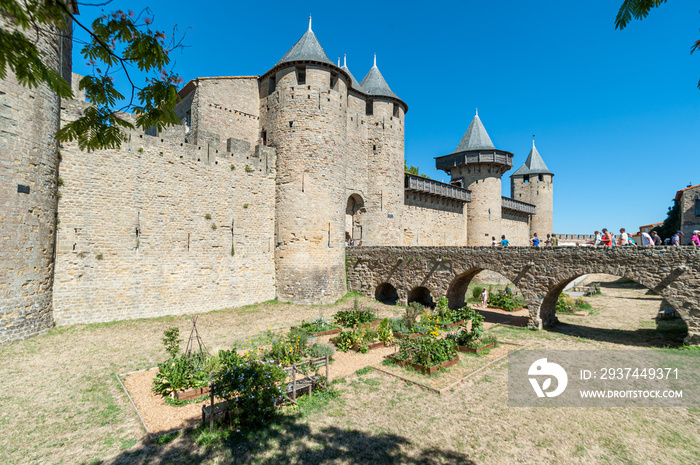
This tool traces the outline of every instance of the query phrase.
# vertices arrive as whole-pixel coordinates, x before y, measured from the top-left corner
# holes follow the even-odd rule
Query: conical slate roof
[[[496,150],[478,115],[478,110],[477,112],[457,147],[453,153],[458,153],[467,151],[482,150]]]
[[[313,61],[333,65],[335,64],[330,61],[321,46],[311,28],[311,18],[309,24],[309,29],[287,53],[283,57],[276,65],[298,61]]]
[[[534,139],[533,141],[533,145],[524,165],[510,176],[518,176],[534,174],[548,174],[553,175],[552,171],[549,171],[541,156],[535,146]]]
[[[360,84],[364,92],[371,96],[389,97],[399,99],[391,90],[383,77],[376,64],[376,54],[374,60],[374,65],[363,79]]]
[[[344,71],[350,76],[351,80],[351,88],[352,88],[359,91],[364,93],[366,92],[361,85],[356,79],[352,73],[351,73],[346,64],[346,57],[344,54],[343,65],[341,68]]]

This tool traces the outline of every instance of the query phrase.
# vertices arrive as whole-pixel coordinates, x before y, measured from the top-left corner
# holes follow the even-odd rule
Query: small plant
[[[249,207],[249,204],[245,203],[244,205],[243,203],[243,208],[246,209]]]
[[[449,339],[439,339],[429,335],[425,335],[415,339],[405,339],[399,341],[399,351],[394,355],[394,359],[407,361],[425,367],[429,367],[437,365],[450,360],[457,356],[457,350],[455,342]]]
[[[235,170],[235,165],[231,164],[230,167],[231,171]]]
[[[235,256],[235,248],[233,244],[231,246],[231,250],[230,252],[231,256]]]
[[[333,324],[322,317],[319,317],[309,322],[302,321],[301,328],[305,331],[312,334],[335,330],[340,327],[334,324]]]
[[[334,316],[335,322],[344,327],[353,327],[374,321],[377,319],[371,312],[357,308],[354,309],[338,311]]]
[[[58,187],[62,187],[64,184],[64,180],[60,177],[58,177],[57,182]]]
[[[392,344],[394,341],[394,336],[390,321],[387,317],[380,322],[380,323],[377,329],[377,333],[379,341],[381,341],[388,345]]]
[[[481,341],[483,333],[483,324],[484,318],[481,314],[471,307],[467,307],[465,322],[460,326],[460,330],[456,333],[451,333],[447,335],[447,339],[453,340],[456,344],[469,347],[473,344],[484,345],[482,341]],[[469,322],[471,322],[471,329],[468,329]]]
[[[141,146],[138,150],[139,153],[143,153],[144,151],[144,150]]]
[[[422,314],[426,310],[420,303],[416,302],[410,302],[406,308],[403,318],[406,324],[411,329],[415,323],[418,316]]]
[[[212,229],[215,230],[217,229],[217,225],[214,223],[212,223],[211,226]]]
[[[314,358],[318,358],[328,356],[330,360],[335,353],[335,349],[332,345],[321,343],[316,343],[309,347],[308,352],[308,356]]]
[[[97,256],[96,254],[96,259],[99,260],[103,260],[103,256],[102,254],[98,254]]]
[[[249,173],[254,171],[254,169],[250,167],[247,164],[245,167],[245,172]]]
[[[170,358],[175,358],[179,354],[180,350],[180,345],[183,341],[180,337],[179,328],[175,327],[170,327],[164,331],[164,335],[162,340],[165,350],[170,356]]]

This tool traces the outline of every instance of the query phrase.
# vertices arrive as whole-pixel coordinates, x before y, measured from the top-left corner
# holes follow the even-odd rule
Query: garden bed
[[[210,394],[210,390],[209,386],[204,388],[195,388],[177,391],[173,394],[175,398],[180,401],[185,401],[195,399]]]
[[[488,344],[478,347],[474,348],[460,345],[457,346],[459,352],[468,353],[479,353],[487,349],[489,349],[496,346],[496,342]]]
[[[339,328],[331,330],[319,332],[311,332],[299,326],[295,327],[293,327],[305,332],[311,336],[316,337],[338,334],[338,333],[342,332],[343,328]]]
[[[421,333],[401,334],[403,333],[394,333],[394,337],[397,339],[413,339],[417,338],[421,336]]]
[[[456,322],[448,324],[440,324],[440,327],[445,328],[449,328],[458,327],[465,323],[465,320],[461,320]]]
[[[368,349],[368,350],[372,350],[380,348],[387,347],[387,344],[383,341],[376,341],[378,342],[367,343],[366,345]],[[360,346],[357,344],[355,344],[351,346],[351,350],[358,352],[360,352]],[[334,344],[338,345],[338,339],[336,338],[332,338],[328,340]]]
[[[393,361],[398,365],[404,367],[411,367],[414,369],[423,373],[431,375],[434,374],[441,369],[449,367],[455,365],[460,361],[459,356],[455,356],[453,359],[443,362],[439,364],[428,367],[410,362],[411,361],[397,359],[392,355],[388,355],[386,358]]]

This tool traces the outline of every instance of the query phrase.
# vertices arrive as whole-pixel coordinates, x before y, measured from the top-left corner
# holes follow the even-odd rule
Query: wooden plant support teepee
[[[185,353],[189,360],[192,356],[193,352],[196,350],[195,345],[196,344],[198,349],[198,353],[196,352],[199,357],[201,357],[208,354],[206,347],[199,334],[196,325],[198,319],[198,315],[193,315],[191,319],[192,321],[192,328],[187,345]]]

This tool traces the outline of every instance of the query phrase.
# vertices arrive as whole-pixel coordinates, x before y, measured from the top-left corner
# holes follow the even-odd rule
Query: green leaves
[[[621,6],[616,17],[615,24],[615,29],[623,29],[628,25],[632,18],[640,20],[645,18],[649,13],[651,9],[659,6],[668,0],[625,0]]]
[[[86,100],[91,104],[78,119],[65,125],[55,136],[59,142],[77,141],[81,150],[115,149],[128,139],[128,130],[134,129],[134,124],[119,117],[119,111],[134,111],[136,126],[145,131],[155,127],[160,132],[167,126],[181,123],[174,110],[179,100],[176,85],[182,81],[177,74],[164,68],[170,64],[169,52],[182,46],[173,40],[166,44],[166,33],[152,29],[152,14],[147,7],[139,16],[120,10],[100,16],[87,28],[72,13],[66,0],[0,0],[0,14],[15,27],[0,30],[0,78],[5,78],[9,71],[15,75],[19,83],[29,88],[46,85],[61,98],[72,98],[71,87],[55,69],[55,63],[42,53],[37,43],[57,40],[58,31],[66,29],[66,25],[70,22],[90,33],[90,39],[80,50],[94,73],[81,79],[80,86],[86,93]],[[140,87],[135,84],[130,73],[135,69],[148,74],[145,86]],[[117,74],[124,76],[130,87],[128,92],[120,92],[115,86],[113,77]]]

